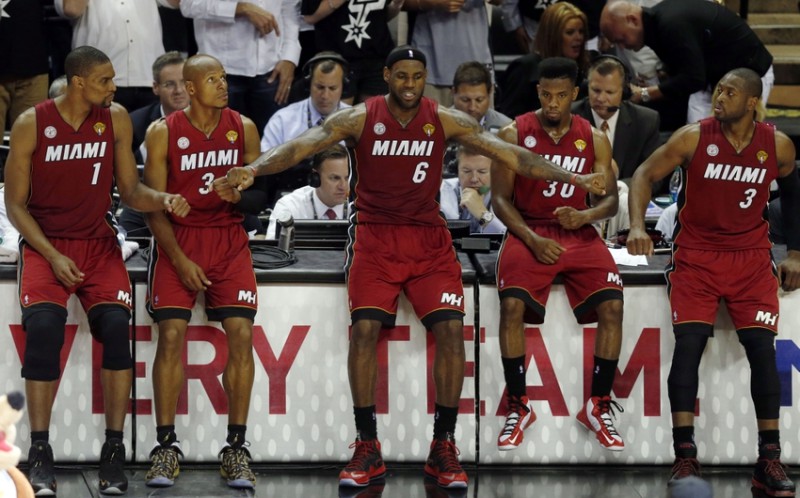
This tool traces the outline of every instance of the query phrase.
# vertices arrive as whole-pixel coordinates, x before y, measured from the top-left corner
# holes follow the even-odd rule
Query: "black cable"
[[[253,269],[262,269],[266,270],[286,267],[298,262],[295,255],[277,247],[262,245],[254,245],[250,246]],[[144,260],[149,260],[150,247],[146,247],[139,250]]]
[[[294,253],[290,253],[282,249],[275,247],[263,245],[255,245],[250,247],[252,255],[252,261],[254,269],[274,269],[286,267],[296,263],[297,259]]]

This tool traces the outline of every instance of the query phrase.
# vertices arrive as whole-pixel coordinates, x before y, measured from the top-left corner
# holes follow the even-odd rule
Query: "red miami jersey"
[[[778,175],[774,127],[769,124],[756,122],[752,141],[739,154],[724,136],[719,122],[712,117],[700,121],[700,138],[694,154],[684,174],[685,180],[678,199],[678,215],[673,239],[677,246],[697,249],[722,251],[767,248],[771,247],[768,237],[768,223],[764,218],[764,211],[769,199],[769,185]]]
[[[116,233],[110,213],[111,195],[114,179],[114,133],[110,109],[94,106],[78,130],[74,130],[61,116],[53,100],[47,100],[35,106],[37,129],[36,146],[31,159],[30,193],[27,204],[28,210],[48,238],[85,239],[114,238]]]
[[[591,124],[581,116],[572,115],[570,127],[566,134],[556,143],[543,127],[534,111],[516,117],[518,145],[540,155],[572,173],[587,174],[592,172],[595,157]],[[535,180],[516,175],[514,187],[514,204],[524,219],[531,222],[555,220],[554,210],[558,207],[569,206],[579,210],[587,209],[587,194],[572,184],[555,181]]]
[[[438,116],[438,103],[425,97],[421,98],[418,112],[404,128],[390,112],[384,96],[376,96],[365,101],[367,113],[363,130],[355,150],[355,158],[353,170],[354,196],[354,222],[362,223],[445,226],[444,218],[440,214],[440,207],[437,199],[442,180],[443,160],[446,144],[443,127]]]
[[[225,176],[230,168],[243,165],[244,147],[244,132],[240,113],[224,107],[221,112],[218,125],[208,137],[192,125],[184,111],[175,112],[166,117],[169,139],[167,192],[182,194],[191,207],[190,213],[184,218],[171,216],[171,220],[174,224],[194,227],[223,226],[239,223],[244,217],[237,211],[232,203],[223,200],[214,192],[212,184],[215,179]]]

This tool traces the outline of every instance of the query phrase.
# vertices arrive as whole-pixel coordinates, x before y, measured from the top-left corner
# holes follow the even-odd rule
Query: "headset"
[[[308,183],[310,187],[317,188],[321,186],[320,168],[321,168],[323,162],[329,159],[345,158],[348,162],[348,173],[350,166],[350,155],[348,150],[343,146],[339,144],[336,144],[325,150],[313,155],[311,162],[311,169],[308,176]]]
[[[590,65],[589,72],[593,70],[604,60],[610,60],[615,61],[621,65],[623,69],[623,77],[622,100],[625,101],[630,100],[632,93],[630,86],[633,80],[632,75],[626,63],[620,58],[611,54],[601,54],[594,59],[593,59]]]
[[[322,51],[311,58],[303,65],[302,70],[305,90],[310,91],[312,75],[318,64],[327,61],[331,61],[337,63],[342,67],[343,73],[343,87],[345,88],[349,85],[350,81],[349,77],[350,73],[349,63],[346,59],[336,52],[332,51]]]

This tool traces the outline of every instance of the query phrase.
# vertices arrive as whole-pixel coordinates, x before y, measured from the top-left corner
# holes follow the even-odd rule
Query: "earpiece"
[[[623,79],[622,100],[628,100],[631,98],[632,94],[630,87],[632,80],[633,79],[628,67],[623,60],[616,56],[611,54],[601,54],[592,61],[589,71],[593,70],[604,61],[614,61],[622,67],[623,73]]]
[[[311,79],[314,71],[318,65],[327,61],[331,61],[341,65],[343,72],[343,86],[346,87],[349,85],[349,77],[350,71],[348,61],[335,51],[322,51],[311,58],[304,64],[302,69],[303,73],[304,84],[306,91],[310,91]]]
[[[314,187],[312,188],[317,188],[321,186],[321,180],[319,172],[317,168],[313,167],[309,172],[308,181],[309,186]]]

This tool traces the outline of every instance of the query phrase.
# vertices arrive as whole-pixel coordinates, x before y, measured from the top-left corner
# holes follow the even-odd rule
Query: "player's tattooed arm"
[[[232,168],[227,175],[228,183],[241,190],[252,185],[254,176],[274,174],[285,170],[299,163],[304,159],[329,147],[343,140],[350,143],[357,141],[363,128],[366,112],[365,105],[358,105],[351,108],[343,109],[329,116],[322,125],[311,128],[299,136],[264,153],[244,168]]]

